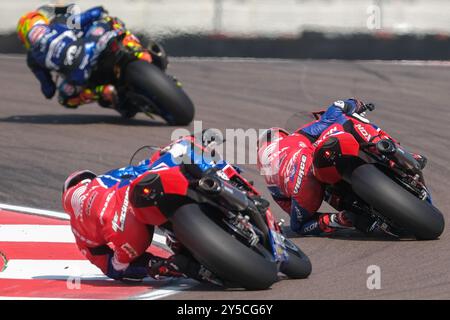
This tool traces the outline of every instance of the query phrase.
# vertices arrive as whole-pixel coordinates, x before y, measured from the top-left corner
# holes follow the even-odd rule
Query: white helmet
[[[89,180],[89,181],[94,179],[98,176],[97,175],[91,171],[87,170],[80,170],[82,171],[77,171],[71,174],[65,181],[63,188],[63,194],[70,188],[76,185],[84,180]]]

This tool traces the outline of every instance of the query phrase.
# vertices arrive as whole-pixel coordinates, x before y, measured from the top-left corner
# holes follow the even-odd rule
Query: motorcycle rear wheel
[[[169,219],[172,223],[174,232],[178,240],[193,254],[196,259],[219,277],[227,282],[235,284],[249,290],[262,290],[267,289],[278,280],[276,263],[271,258],[269,253],[262,255],[257,253],[230,235],[210,219],[206,215],[198,204],[186,204],[177,209]]]
[[[175,125],[182,126],[190,124],[194,118],[194,106],[191,100],[182,89],[178,87],[172,79],[171,79],[157,67],[145,61],[138,60],[128,63],[126,69],[126,81],[136,92],[145,96],[161,110],[161,115],[169,125]]]
[[[442,213],[435,207],[427,202],[419,199],[396,183],[375,167],[369,164],[365,164],[355,169],[351,177],[353,191],[366,202],[374,207],[381,214],[409,232],[418,239],[425,240],[430,240],[438,238],[443,232],[445,224]]]

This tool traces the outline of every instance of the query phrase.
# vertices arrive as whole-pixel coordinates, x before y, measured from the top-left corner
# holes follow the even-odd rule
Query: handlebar
[[[368,111],[372,111],[375,110],[375,105],[372,103],[367,103],[369,104],[364,104],[360,111],[358,112],[361,113]]]

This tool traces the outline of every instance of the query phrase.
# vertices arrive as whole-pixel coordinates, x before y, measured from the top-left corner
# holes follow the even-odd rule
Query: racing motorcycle
[[[103,49],[97,60],[97,65],[90,78],[88,87],[111,84],[115,86],[118,93],[118,99],[115,106],[99,101],[101,107],[112,108],[119,106],[121,115],[126,118],[132,118],[140,111],[152,118],[156,115],[160,115],[169,125],[187,125],[193,120],[195,111],[193,103],[182,88],[182,84],[176,78],[165,73],[168,63],[167,55],[163,47],[155,41],[149,40],[145,48],[136,36],[126,29],[124,22],[118,18],[109,16],[105,14],[101,21],[107,23],[111,30],[119,31],[116,37],[100,37],[97,47]],[[73,5],[53,6],[47,9],[55,13],[53,21],[61,23],[67,22],[73,13]]]
[[[354,221],[355,227],[361,231],[369,233],[379,230],[396,237],[414,237],[418,239],[437,239],[442,233],[445,225],[442,213],[434,206],[430,192],[426,185],[422,171],[426,163],[426,158],[418,159],[402,146],[391,138],[384,138],[374,143],[373,138],[365,128],[371,125],[369,120],[364,116],[367,111],[373,111],[376,107],[372,104],[368,104],[360,112],[349,116],[348,129],[344,132],[331,128],[326,130],[316,142],[316,150],[314,154],[314,175],[326,185],[325,200],[337,210],[346,210],[355,214]],[[318,120],[323,112],[312,113]]]
[[[290,240],[284,236],[281,226],[283,222],[277,222],[269,209],[269,202],[261,196],[251,183],[242,176],[239,168],[231,165],[222,160],[211,146],[211,142],[201,142],[193,136],[179,139],[167,147],[156,152],[151,161],[150,171],[136,180],[129,196],[135,214],[147,224],[156,226],[165,231],[170,247],[187,251],[204,269],[207,279],[216,279],[212,282],[228,287],[237,287],[253,290],[267,289],[278,280],[278,271],[291,278],[299,279],[308,277],[311,272],[311,264],[309,258]]]

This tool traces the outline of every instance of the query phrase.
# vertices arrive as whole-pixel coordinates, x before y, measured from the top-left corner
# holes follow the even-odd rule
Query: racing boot
[[[79,107],[81,105],[93,102],[97,100],[97,97],[94,91],[89,88],[85,88],[78,94],[74,96],[69,96],[69,97],[60,94],[58,100],[60,104],[67,108],[71,109],[75,109]]]
[[[88,104],[93,102],[98,101],[99,105],[106,108],[116,108],[117,102],[117,94],[114,86],[110,85],[103,85],[92,88],[85,88],[81,89],[81,92],[73,96],[59,95],[59,103],[67,108],[76,109],[81,105]]]
[[[166,259],[155,257],[150,261],[149,274],[153,278],[157,279],[162,276],[171,277],[186,277],[194,279],[200,282],[208,282],[217,285],[222,285],[222,282],[214,276],[211,272],[194,260],[183,254],[175,254]]]
[[[352,213],[345,211],[334,213],[327,213],[320,215],[319,220],[319,227],[323,233],[332,233],[339,230],[346,229],[355,229],[352,220]]]

